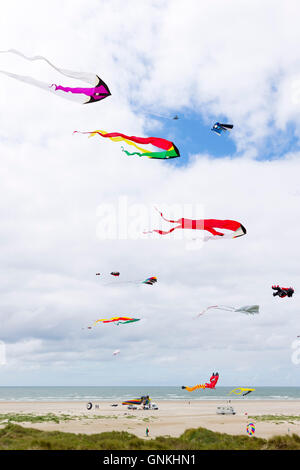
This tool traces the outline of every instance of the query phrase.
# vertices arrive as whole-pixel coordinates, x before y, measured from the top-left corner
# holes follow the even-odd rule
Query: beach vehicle
[[[221,405],[223,406],[218,406],[217,409],[216,413],[219,414],[225,415],[226,414],[230,414],[234,415],[236,414],[232,406],[228,405]]]
[[[144,411],[145,410],[149,410],[151,409],[155,410],[158,410],[158,405],[155,403],[150,403],[143,406]]]
[[[133,405],[128,405],[127,409],[132,410],[136,410],[137,408],[137,406]]]

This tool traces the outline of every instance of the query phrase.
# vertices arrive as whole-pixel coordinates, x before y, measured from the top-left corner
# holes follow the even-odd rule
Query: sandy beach
[[[281,434],[294,433],[300,435],[300,421],[287,420],[278,422],[272,421],[261,421],[250,417],[256,416],[271,415],[300,416],[300,400],[278,401],[262,401],[230,400],[237,415],[216,415],[217,406],[224,405],[224,401],[217,400],[215,401],[163,401],[157,402],[159,410],[129,410],[119,402],[117,407],[112,407],[110,402],[94,402],[92,410],[88,411],[85,402],[0,402],[0,414],[25,414],[44,415],[52,413],[58,416],[68,415],[67,419],[58,423],[52,422],[31,423],[27,422],[19,423],[23,426],[42,430],[51,431],[57,430],[65,432],[92,434],[116,430],[121,431],[127,431],[141,437],[145,437],[145,430],[147,426],[150,431],[149,437],[166,435],[175,437],[181,435],[186,429],[204,427],[210,430],[235,435],[245,435],[248,422],[253,421],[256,427],[256,436],[266,438]],[[99,404],[99,408],[94,407]],[[1,427],[5,426],[2,422]]]

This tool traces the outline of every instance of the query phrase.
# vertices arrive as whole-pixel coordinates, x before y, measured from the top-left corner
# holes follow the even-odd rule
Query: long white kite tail
[[[196,316],[198,317],[204,314],[207,310],[212,309],[216,309],[228,311],[236,311],[236,309],[234,307],[218,305],[213,305],[215,306],[210,306],[205,309]]]
[[[210,309],[214,308],[218,308],[218,305],[213,305],[215,306],[210,306],[205,309],[199,313],[196,317],[197,318],[202,315],[204,314]]]
[[[21,52],[17,50],[13,49],[10,49],[6,50],[0,51],[0,53],[12,53],[17,55],[29,61],[40,61],[38,60],[44,61],[51,67],[60,73],[70,78],[73,78],[79,80],[85,81],[93,85],[95,84],[95,74],[80,72],[72,71],[65,69],[56,67],[56,66],[45,57],[39,55],[30,57],[25,55]]]

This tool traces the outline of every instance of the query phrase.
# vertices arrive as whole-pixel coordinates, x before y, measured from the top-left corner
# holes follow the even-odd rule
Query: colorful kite
[[[156,283],[157,282],[157,278],[153,276],[146,279],[147,280],[142,281],[143,284],[152,285]]]
[[[44,83],[29,76],[23,76],[0,70],[1,73],[15,79],[32,85],[38,87],[56,94],[59,96],[84,104],[97,102],[111,95],[109,88],[99,76],[94,74],[77,72],[56,67],[46,58],[42,56],[38,56],[28,57],[18,51],[13,49],[11,49],[4,51],[0,51],[0,53],[11,53],[16,54],[29,61],[43,60],[51,67],[61,74],[70,78],[82,81],[92,85],[91,87],[82,88],[76,87],[66,87],[61,85]]]
[[[92,325],[94,326],[99,323],[101,322],[104,323],[113,323],[117,325],[122,324],[131,323],[136,322],[141,320],[139,319],[138,319],[130,317],[113,317],[109,319],[99,319]]]
[[[251,422],[251,423],[248,424],[246,429],[249,436],[251,436],[255,434],[255,424]]]
[[[214,389],[218,381],[219,377],[219,373],[218,372],[216,373],[212,373],[212,375],[209,383],[201,384],[190,387],[186,386],[182,386],[182,389],[186,389],[187,391],[191,392],[197,389],[206,389],[204,388]]]
[[[131,280],[115,281],[106,283],[105,285],[114,285],[114,286],[122,284],[141,284],[154,285],[157,281],[157,277],[153,276],[149,277],[144,280]],[[111,272],[110,274],[115,277],[119,277],[121,273],[117,272]],[[102,274],[100,273],[96,273],[96,276],[100,276]]]
[[[273,296],[278,296],[281,298],[288,297],[292,297],[294,293],[294,289],[292,287],[286,288],[278,286],[280,285],[275,286],[276,285],[272,286],[272,289],[276,291],[276,292],[273,293]]]
[[[232,124],[222,124],[218,122],[216,122],[213,126],[211,130],[218,134],[219,135],[221,135],[221,133],[232,130],[233,126]]]
[[[235,393],[233,394],[245,396],[254,391],[256,390],[253,388],[237,388],[228,393],[230,394]]]
[[[141,398],[137,399],[126,400],[122,402],[122,405],[133,405],[131,404],[138,405],[142,405],[140,404],[146,405],[150,403],[151,399],[149,396],[142,396]]]
[[[164,220],[170,223],[175,223],[180,224],[167,231],[160,230],[156,229],[143,233],[151,233],[155,232],[161,235],[165,235],[170,233],[177,229],[206,230],[214,236],[212,237],[206,237],[204,240],[206,241],[215,237],[232,238],[236,238],[244,235],[247,233],[245,227],[240,223],[236,221],[232,220],[205,219],[194,220],[192,219],[182,218],[175,220],[170,220],[165,218],[162,213],[156,209]],[[223,235],[225,234],[214,229],[217,229],[215,228],[228,230],[234,233],[227,235]]]
[[[133,400],[129,400],[122,402],[122,405],[141,405],[142,403],[141,399],[131,399]]]
[[[258,314],[259,312],[259,305],[254,305],[238,307],[237,308],[228,306],[216,305],[212,306],[210,306],[205,309],[196,316],[199,317],[205,313],[210,309],[217,309],[227,311],[237,312],[244,313],[249,315]]]
[[[75,133],[89,134],[89,137],[92,137],[98,134],[98,135],[111,140],[117,142],[123,141],[130,145],[134,146],[140,152],[134,152],[130,153],[122,147],[122,151],[129,155],[146,156],[153,159],[167,159],[179,157],[180,155],[179,151],[173,142],[167,140],[162,138],[152,137],[142,137],[128,136],[124,134],[116,132],[108,133],[102,130],[98,130],[90,132],[83,132],[75,131]],[[147,145],[151,145],[162,150],[163,151],[159,151],[140,147],[135,144]]]

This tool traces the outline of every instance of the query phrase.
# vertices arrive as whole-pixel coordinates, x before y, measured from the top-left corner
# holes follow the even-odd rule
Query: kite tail
[[[170,229],[171,230],[166,231],[155,229],[150,231],[144,232],[143,232],[144,234],[151,233],[155,232],[161,235],[165,235],[170,233],[177,229],[182,228],[182,224],[179,225]],[[182,219],[174,220],[170,220],[165,218],[162,212],[160,212],[155,206],[155,209],[166,222],[175,223],[180,223],[180,220]]]
[[[210,306],[206,308],[197,315],[196,318],[202,315],[208,311],[210,309],[214,308],[218,308],[218,305],[213,305],[215,306]]]
[[[89,83],[94,84],[95,79],[95,75],[90,73],[79,72],[71,71],[66,69],[58,68],[45,57],[43,56],[34,56],[30,57],[25,55],[19,51],[14,49],[10,49],[8,50],[0,51],[0,53],[12,53],[17,55],[29,61],[35,61],[40,60],[45,62],[51,67],[60,73],[68,77],[80,80],[86,81]]]
[[[139,152],[131,152],[133,153],[128,152],[123,146],[121,148],[124,153],[127,153],[125,154],[129,156],[133,155],[137,155],[141,157],[143,154]]]
[[[199,384],[192,387],[184,386],[182,386],[182,389],[186,389],[187,391],[191,392],[197,389],[204,389],[205,387],[205,385],[203,384]]]
[[[182,228],[180,224],[179,226],[174,227],[167,231],[166,231],[155,229],[151,231],[147,231],[143,232],[144,234],[153,233],[153,232],[157,233],[161,235],[165,235],[170,233],[179,228]]]
[[[162,212],[160,212],[155,206],[155,209],[160,215],[163,219],[164,220],[171,223],[179,223],[180,221],[180,219],[176,220],[170,220],[165,218]]]

